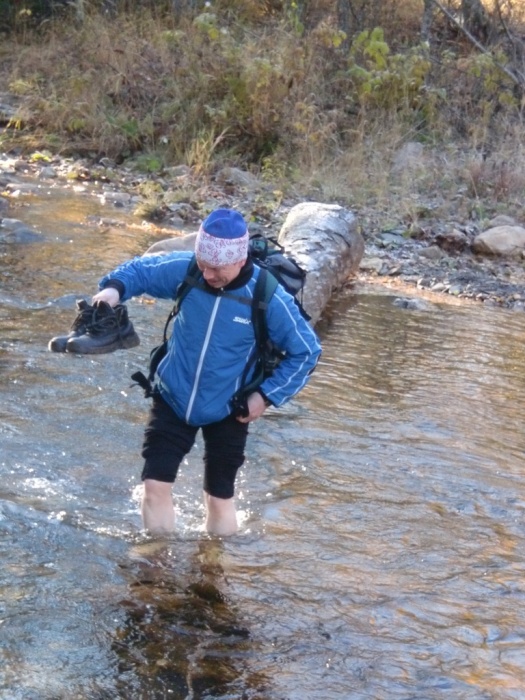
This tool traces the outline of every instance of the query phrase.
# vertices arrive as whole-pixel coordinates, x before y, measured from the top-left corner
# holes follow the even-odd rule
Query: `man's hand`
[[[262,416],[266,409],[266,404],[264,399],[257,391],[248,396],[247,400],[248,416],[238,416],[237,420],[242,423],[247,423],[255,420]]]
[[[102,301],[108,303],[112,307],[116,306],[120,300],[120,295],[116,288],[111,287],[107,287],[96,294],[92,298],[92,303],[94,304],[97,302]]]

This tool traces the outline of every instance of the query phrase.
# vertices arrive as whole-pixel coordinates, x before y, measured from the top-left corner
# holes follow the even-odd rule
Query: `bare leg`
[[[234,498],[225,499],[214,497],[204,491],[204,501],[206,508],[206,528],[209,533],[222,536],[226,536],[234,534],[238,528],[236,511],[234,502]]]
[[[144,528],[154,534],[165,534],[173,532],[175,524],[175,515],[172,497],[172,484],[151,479],[144,480],[144,492],[142,502],[142,515]]]

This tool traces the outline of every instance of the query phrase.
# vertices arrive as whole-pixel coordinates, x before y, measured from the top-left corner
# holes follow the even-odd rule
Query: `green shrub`
[[[362,31],[352,43],[350,51],[348,73],[353,89],[349,99],[356,103],[360,109],[368,112],[376,110],[394,110],[406,114],[424,109],[430,114],[435,109],[435,101],[444,95],[429,87],[427,80],[431,67],[428,48],[425,44],[420,44],[401,53],[391,54],[390,49],[384,39],[383,29],[377,27],[371,31]]]

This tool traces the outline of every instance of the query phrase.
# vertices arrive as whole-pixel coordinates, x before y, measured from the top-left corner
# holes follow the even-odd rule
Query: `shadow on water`
[[[2,596],[2,669],[0,676],[1,698],[115,698],[264,697],[267,684],[263,675],[244,668],[244,658],[253,653],[248,627],[243,626],[234,603],[229,600],[220,564],[220,542],[201,540],[192,557],[187,543],[165,544],[151,554],[152,543],[133,545],[127,554],[122,551],[115,559],[107,557],[108,542],[68,528],[58,514],[55,525],[49,525],[50,517],[39,525],[34,515],[27,516],[2,497],[2,521],[9,519],[10,529],[17,541],[1,559],[6,563],[0,581]],[[7,534],[2,526],[2,539]]]
[[[181,699],[191,697],[237,697],[264,698],[268,684],[262,673],[251,672],[245,666],[245,659],[254,654],[248,625],[242,623],[242,616],[235,602],[228,598],[228,587],[220,561],[221,542],[201,540],[192,558],[181,567],[179,563],[180,549],[176,544],[164,546],[152,555],[146,553],[144,562],[130,567],[133,579],[127,597],[120,602],[126,613],[125,624],[116,631],[117,641],[112,645],[119,657],[119,676],[118,689],[123,697],[131,697],[138,693],[145,698],[171,697]],[[126,675],[130,670],[132,675],[128,684]],[[141,677],[140,684],[136,679],[137,669]]]
[[[247,461],[238,478],[238,499],[243,518],[240,535],[223,541],[210,539],[202,532],[201,471],[202,447],[199,441],[184,463],[174,491],[179,525],[176,536],[163,543],[149,540],[139,530],[140,446],[148,404],[129,379],[134,370],[145,368],[150,348],[158,342],[170,304],[132,299],[127,306],[142,343],[139,347],[102,356],[75,356],[47,352],[47,341],[72,323],[75,296],[90,296],[103,272],[147,247],[153,236],[120,212],[121,223],[100,228],[90,217],[117,215],[96,197],[53,190],[13,213],[43,234],[31,245],[0,243],[0,561],[0,696],[2,700],[209,699],[303,700],[309,698],[364,700],[521,700],[525,694],[525,560],[524,315],[474,306],[448,306],[435,302],[421,312],[395,307],[392,296],[379,288],[356,289],[334,303],[320,328],[324,348],[319,370],[300,398],[252,425]]]

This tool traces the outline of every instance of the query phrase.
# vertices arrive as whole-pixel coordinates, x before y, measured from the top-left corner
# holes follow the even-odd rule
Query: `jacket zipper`
[[[208,348],[210,339],[221,298],[218,295],[213,307],[208,326],[204,342],[202,347],[194,383],[188,404],[185,420],[189,423],[189,419],[192,411],[197,392],[205,356]]]

